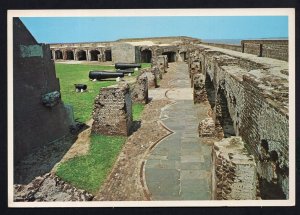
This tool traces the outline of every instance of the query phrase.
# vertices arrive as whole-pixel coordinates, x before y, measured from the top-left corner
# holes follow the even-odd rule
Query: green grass
[[[56,174],[65,181],[69,183],[78,188],[83,189],[95,195],[98,190],[99,190],[102,183],[103,183],[117,158],[118,155],[126,138],[125,137],[96,135],[94,133],[91,138],[90,152],[86,155],[73,158],[59,165]]]
[[[126,137],[108,136],[92,134],[91,137],[90,149],[87,155],[75,157],[59,165],[56,174],[61,178],[74,186],[94,194],[99,190],[114,164],[126,140]],[[60,80],[62,99],[64,102],[72,105],[74,109],[75,118],[79,118],[83,123],[90,119],[93,107],[94,99],[99,92],[100,88],[117,83],[114,81],[99,81],[95,82],[89,81],[88,74],[90,70],[113,70],[114,68],[110,66],[82,65],[59,64],[55,64],[57,76]],[[144,108],[144,104],[133,104],[133,120],[140,120],[141,114]],[[74,83],[88,84],[88,92],[82,93],[76,93],[74,89]],[[152,66],[149,64],[142,64],[142,68]]]
[[[62,98],[65,104],[70,104],[73,106],[75,118],[78,118],[80,122],[85,122],[90,119],[93,108],[94,99],[99,93],[100,88],[115,84],[115,81],[95,81],[97,82],[90,81],[88,75],[90,70],[112,70],[115,68],[111,66],[84,65],[61,64],[57,63],[55,65],[57,77],[59,78]],[[74,84],[87,84],[88,88],[87,87],[87,92],[81,93],[75,92]]]
[[[85,122],[90,119],[93,108],[94,99],[99,93],[100,88],[112,85],[117,83],[114,81],[98,81],[94,82],[89,80],[88,76],[89,70],[114,70],[114,66],[85,65],[77,64],[64,64],[56,63],[55,66],[56,70],[56,74],[60,81],[60,85],[62,98],[65,104],[70,104],[73,106],[75,118],[78,118],[80,122]],[[87,92],[81,93],[75,92],[74,84],[87,84],[88,88]],[[151,66],[151,64],[142,63],[142,68],[146,68]],[[139,71],[135,72],[133,76],[139,75]]]
[[[142,111],[144,110],[144,106],[145,106],[144,104],[134,103],[132,107],[133,111],[132,109],[133,113],[133,120],[136,121],[140,120],[141,118]]]
[[[83,189],[95,195],[105,180],[110,171],[114,164],[122,148],[122,145],[126,142],[126,137],[100,135],[92,134],[91,137],[90,149],[87,155],[75,157],[59,165],[56,174],[65,181],[69,183],[78,188]],[[144,108],[144,104],[133,104],[133,120],[140,120],[140,116]]]

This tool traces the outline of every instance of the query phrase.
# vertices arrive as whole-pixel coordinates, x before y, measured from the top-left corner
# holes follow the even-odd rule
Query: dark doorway
[[[208,100],[211,107],[212,110],[215,106],[215,90],[213,82],[207,72],[206,74],[205,83],[205,87],[207,94]]]
[[[63,56],[62,51],[58,50],[56,50],[55,53],[55,59],[63,59]]]
[[[111,50],[106,50],[105,53],[105,61],[112,61],[112,57]]]
[[[217,98],[216,117],[216,118],[219,122],[222,128],[224,133],[224,137],[227,138],[225,137],[235,136],[234,126],[233,125],[233,121],[231,117],[229,112],[227,100],[226,95],[224,89],[220,88],[219,87]]]
[[[51,49],[50,53],[51,55],[51,59],[53,59],[53,53]]]
[[[187,52],[181,52],[180,55],[182,60],[185,61],[187,60],[186,53]]]
[[[87,60],[86,53],[86,51],[82,50],[81,50],[77,52],[77,58],[79,61],[86,60]]]
[[[176,52],[163,52],[162,55],[167,55],[168,59],[168,62],[175,62],[176,60]]]
[[[74,60],[74,54],[72,50],[67,50],[66,53],[66,60]]]
[[[152,58],[152,54],[151,50],[147,50],[149,49],[141,51],[141,63],[151,63]]]
[[[91,49],[90,54],[91,59],[89,60],[94,61],[98,61],[98,55],[101,53],[97,50],[92,50]]]

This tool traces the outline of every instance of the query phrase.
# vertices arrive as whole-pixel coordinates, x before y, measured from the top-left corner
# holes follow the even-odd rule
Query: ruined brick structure
[[[206,101],[207,101],[207,96],[205,86],[205,77],[204,75],[200,73],[197,73],[193,75],[193,97],[194,103],[200,103]]]
[[[36,41],[20,20],[19,18],[13,18],[13,77],[14,129],[14,163],[21,160],[36,148],[41,147],[47,143],[60,139],[69,133],[69,122],[64,105],[60,98],[60,88],[59,81],[56,77],[54,64],[50,57],[50,49],[49,45],[41,44]]]
[[[130,93],[129,85],[127,83],[121,82],[117,85],[102,88],[99,95],[95,98],[93,114],[93,119],[92,132],[94,133],[108,135],[118,135],[127,136],[130,134],[132,121],[132,103]]]
[[[141,74],[143,74],[147,77],[148,87],[149,88],[154,88],[158,86],[158,79],[156,73],[157,71],[155,69],[151,68],[146,68],[141,70]]]
[[[144,72],[137,77],[136,82],[133,87],[131,91],[131,97],[133,102],[140,103],[144,103],[144,104],[148,103],[148,79],[146,74]]]
[[[157,65],[161,73],[165,73],[167,72],[168,64],[168,60],[167,55],[159,55],[157,58]]]
[[[206,118],[200,122],[198,128],[199,132],[199,136],[202,137],[214,137],[216,135],[215,130],[215,124],[214,120],[210,117],[208,118]]]
[[[228,49],[240,52],[253,54],[260,57],[265,57],[288,61],[288,40],[281,39],[281,40],[274,40],[269,39],[271,40],[242,40],[240,45],[229,44],[209,43],[206,42],[202,44],[213,46],[221,48]]]
[[[258,184],[256,172],[256,164],[253,156],[248,153],[241,138],[239,137],[232,137],[228,138],[224,138],[222,141],[214,143],[213,152],[212,154],[213,158],[213,170],[212,175],[213,187],[212,198],[216,200],[255,200],[257,197],[257,184]]]
[[[80,43],[68,43],[50,44],[51,50],[51,56],[55,61],[60,60],[64,60],[69,61],[73,60],[82,61],[97,61],[101,62],[110,61],[114,63],[122,62],[123,63],[156,63],[157,56],[164,55],[168,56],[168,61],[171,62],[183,61],[187,60],[187,44],[194,43],[200,43],[199,39],[188,37],[160,37],[156,38],[150,38],[128,39],[121,39],[116,41],[108,42]]]
[[[268,59],[249,54],[213,47],[201,44],[195,46],[189,50],[189,68],[191,76],[192,86],[194,86],[193,81],[194,74],[201,73],[205,78],[205,88],[208,100],[213,111],[213,119],[215,122],[215,129],[219,138],[234,136],[240,136],[245,143],[247,150],[254,156],[257,167],[257,175],[260,182],[260,187],[263,198],[266,186],[278,187],[278,192],[271,198],[288,198],[288,168],[289,130],[288,97],[288,62],[277,60],[272,60],[272,65]]]

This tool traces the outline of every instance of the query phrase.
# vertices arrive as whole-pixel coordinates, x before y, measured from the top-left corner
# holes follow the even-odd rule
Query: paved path
[[[211,200],[211,145],[202,143],[198,135],[198,123],[207,116],[208,109],[207,105],[194,105],[192,95],[192,88],[190,88],[190,82],[187,65],[183,63],[178,63],[171,66],[168,72],[174,73],[173,77],[177,77],[168,83],[173,86],[166,90],[166,96],[175,101],[175,103],[163,109],[161,115],[161,121],[174,133],[161,141],[151,152],[146,161],[145,168],[145,178],[148,189],[150,191],[152,200]]]

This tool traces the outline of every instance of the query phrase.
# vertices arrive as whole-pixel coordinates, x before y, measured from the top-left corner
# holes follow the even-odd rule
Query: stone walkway
[[[200,121],[206,117],[209,110],[209,105],[205,104],[194,105],[193,101],[187,64],[183,63],[171,64],[168,73],[172,73],[173,80],[169,81],[170,89],[166,89],[165,95],[170,99],[176,101],[172,105],[166,106],[162,111],[161,116],[161,120],[167,128],[175,132],[164,139],[152,150],[147,158],[145,166],[145,178],[148,189],[151,195],[152,200],[211,200],[211,145],[202,140],[198,136],[198,126]]]

